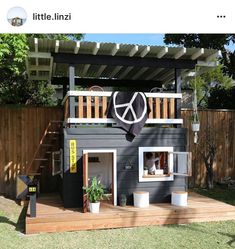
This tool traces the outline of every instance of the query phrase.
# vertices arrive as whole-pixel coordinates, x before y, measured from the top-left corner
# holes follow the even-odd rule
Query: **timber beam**
[[[84,78],[75,78],[75,85],[89,86],[93,85],[106,86],[117,86],[130,87],[143,86],[143,85],[146,87],[162,87],[162,82],[158,81],[148,80],[124,80],[112,79],[108,79]],[[51,83],[53,85],[69,85],[69,78],[67,77],[53,77]]]
[[[118,66],[124,66],[129,67],[127,66],[144,67],[167,68],[176,69],[174,68],[183,69],[194,69],[196,64],[197,64],[197,60],[180,59],[160,58],[148,58],[120,56],[104,55],[98,55],[82,54],[76,55],[78,54],[58,53],[52,53],[53,58],[55,63],[74,64],[74,65],[79,64],[101,65]]]

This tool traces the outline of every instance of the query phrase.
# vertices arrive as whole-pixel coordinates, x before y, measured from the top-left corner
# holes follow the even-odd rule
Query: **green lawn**
[[[213,190],[201,189],[195,189],[194,191],[202,195],[218,200],[235,206],[235,190],[225,189],[222,188],[218,185],[217,184]]]
[[[0,249],[7,249],[15,248],[20,249],[31,249],[44,248],[48,249],[61,248],[85,249],[96,248],[104,249],[108,248],[112,249],[129,249],[127,248],[136,249],[140,248],[163,249],[171,248],[169,249],[180,248],[217,249],[235,248],[235,221],[218,222],[208,223],[196,223],[188,225],[179,225],[157,226],[145,227],[129,229],[115,229],[91,231],[57,233],[51,234],[25,235],[22,232],[24,224],[23,223],[23,215],[19,216],[22,209],[12,201],[0,197]],[[5,201],[7,205],[3,205]]]

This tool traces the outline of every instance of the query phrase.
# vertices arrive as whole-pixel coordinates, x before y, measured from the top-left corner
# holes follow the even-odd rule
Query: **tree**
[[[217,88],[226,91],[232,87],[232,78],[235,78],[235,51],[232,52],[227,50],[226,48],[230,43],[235,44],[235,34],[166,34],[163,41],[167,44],[174,44],[181,45],[187,47],[207,48],[212,49],[216,49],[221,50],[222,54],[221,64],[216,68],[209,71],[199,76],[192,80],[188,83],[186,83],[186,87],[193,89],[196,87],[197,90],[198,104],[199,107],[209,107],[209,101],[212,91],[214,95],[219,92],[212,89]]]
[[[52,39],[75,40],[81,39],[84,36],[80,34],[12,34],[0,34],[0,100],[0,104],[23,104],[46,105],[51,105],[56,103],[53,99],[54,91],[52,86],[46,84],[46,82],[29,82],[27,79],[25,62],[29,48],[28,43],[28,39],[31,37],[45,38]]]
[[[228,89],[222,88],[220,86],[213,88],[210,92],[210,96],[208,97],[207,106],[208,108],[215,109],[235,109],[235,100],[234,102],[235,94],[235,87]]]
[[[13,35],[11,34],[1,34],[0,37],[0,68],[1,82],[7,79],[12,76],[16,76],[22,74],[25,70],[25,59],[27,55],[28,48],[27,39],[26,35],[22,34]]]
[[[202,157],[206,168],[206,180],[207,188],[209,189],[213,189],[214,187],[214,172],[213,167],[216,154],[217,148],[215,141],[215,134],[207,127],[201,140],[198,145],[199,146],[199,150],[198,150]],[[204,143],[204,149],[203,146],[202,146]]]
[[[85,36],[82,34],[28,34],[27,37],[39,38],[43,38],[57,40],[71,40],[76,41],[80,40]]]
[[[197,91],[197,97],[198,107],[204,107],[209,108],[209,100],[211,97],[213,91],[213,95],[218,92],[214,92],[215,88],[227,91],[227,90],[231,89],[233,85],[233,81],[231,77],[224,75],[223,70],[223,65],[219,64],[218,66],[210,70],[205,73],[198,76],[189,81],[184,82],[184,87],[192,89]],[[201,68],[196,68],[196,74],[200,69]]]
[[[15,104],[43,106],[52,106],[57,104],[57,103],[53,97],[55,93],[53,86],[47,84],[47,82],[32,82],[25,80],[25,78],[21,76],[15,77],[15,81],[12,77],[11,82],[7,84],[1,84],[0,91],[0,104]]]
[[[228,51],[225,47],[231,44],[235,44],[235,35],[233,34],[166,34],[164,38],[164,42],[167,44],[174,44],[181,45],[187,47],[205,48],[221,50],[222,54],[222,64],[224,64],[224,70],[228,75],[233,77],[234,80],[235,78],[235,51]]]

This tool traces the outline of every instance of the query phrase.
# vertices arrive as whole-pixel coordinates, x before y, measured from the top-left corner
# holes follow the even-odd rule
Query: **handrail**
[[[53,123],[62,123],[62,121],[50,121],[47,126],[44,132],[38,145],[36,150],[30,163],[26,170],[26,174],[27,174],[31,171],[30,170],[32,167],[34,160],[35,160],[38,153],[41,145],[43,142],[44,138],[45,138],[48,131],[50,127]]]
[[[69,118],[66,120],[68,124],[77,124],[75,123],[84,124],[92,123],[99,124],[113,124],[117,122],[112,118]],[[149,118],[146,120],[146,124],[183,124],[183,119],[153,119]]]
[[[111,96],[113,92],[109,91],[73,91],[68,91],[64,98],[62,102],[62,104],[64,104],[67,98],[70,97],[86,96],[97,97],[109,97]],[[182,98],[182,94],[180,93],[155,93],[145,92],[146,97],[167,98],[181,99]]]

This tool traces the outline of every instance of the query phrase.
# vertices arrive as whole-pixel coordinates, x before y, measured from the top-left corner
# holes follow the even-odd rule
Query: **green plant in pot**
[[[104,190],[103,185],[99,182],[98,181],[96,177],[95,176],[92,180],[91,184],[87,187],[83,187],[83,188],[88,196],[89,204],[89,208],[91,213],[99,213],[100,203],[100,199],[101,201],[104,197]]]
[[[119,205],[124,207],[125,205],[126,207],[127,198],[125,194],[121,194],[119,197]]]

